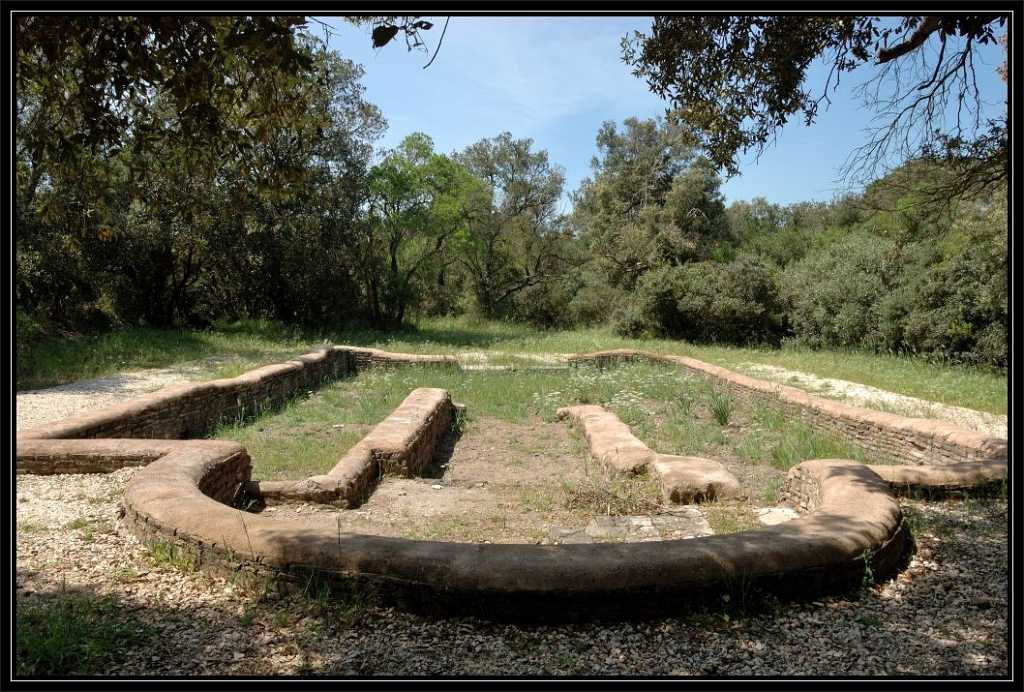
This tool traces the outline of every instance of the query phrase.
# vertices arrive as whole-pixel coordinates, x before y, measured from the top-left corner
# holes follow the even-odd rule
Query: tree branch
[[[917,49],[936,31],[941,27],[942,18],[938,16],[927,16],[916,31],[905,41],[890,48],[880,48],[877,55],[876,64],[883,64],[889,62]]]

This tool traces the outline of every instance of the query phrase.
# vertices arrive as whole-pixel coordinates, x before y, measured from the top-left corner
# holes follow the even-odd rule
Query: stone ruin
[[[859,585],[867,573],[877,580],[889,578],[904,565],[914,544],[897,499],[898,493],[972,488],[1006,481],[1006,440],[960,429],[947,423],[861,409],[734,373],[693,359],[622,350],[575,356],[571,362],[610,365],[625,359],[643,358],[696,372],[730,388],[737,396],[764,399],[900,464],[866,465],[843,459],[810,459],[789,470],[781,498],[802,514],[792,521],[733,534],[632,543],[569,543],[557,545],[453,543],[345,533],[325,515],[305,520],[273,518],[240,510],[240,499],[301,500],[350,507],[358,505],[382,473],[417,474],[430,460],[439,441],[447,434],[458,409],[444,389],[415,388],[399,407],[347,453],[328,473],[291,481],[253,481],[249,453],[238,443],[199,439],[219,421],[282,403],[295,393],[364,367],[436,364],[458,367],[454,358],[393,354],[373,349],[333,347],[229,379],[177,385],[101,410],[18,433],[16,473],[103,473],[127,466],[144,466],[129,483],[123,498],[124,520],[143,541],[169,540],[190,551],[204,568],[300,585],[315,577],[329,584],[366,586],[409,608],[472,612],[490,617],[564,618],[610,613],[659,612],[749,589],[804,597]],[[739,494],[739,483],[717,460],[659,454],[644,446],[615,415],[595,405],[560,408],[558,415],[581,425],[592,456],[614,473],[654,473],[668,503],[687,503]]]

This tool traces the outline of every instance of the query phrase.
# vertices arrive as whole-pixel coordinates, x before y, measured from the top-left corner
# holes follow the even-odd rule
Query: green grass
[[[441,387],[467,406],[465,425],[472,427],[478,418],[496,418],[518,423],[533,416],[553,423],[557,408],[578,403],[595,403],[606,407],[632,428],[635,435],[660,453],[717,457],[727,456],[784,471],[803,460],[814,458],[845,458],[873,462],[859,448],[813,430],[800,420],[788,420],[780,410],[768,404],[752,406],[741,400],[729,399],[728,430],[715,419],[716,391],[707,381],[661,365],[639,362],[608,368],[580,367],[554,371],[464,371],[438,366],[397,369],[370,369],[295,399],[279,410],[218,428],[214,437],[237,441],[247,448],[253,460],[254,479],[293,479],[326,472],[367,432],[395,409],[414,387]],[[563,497],[523,497],[524,504],[538,507],[564,504]],[[635,494],[623,487],[615,492],[627,504]],[[589,496],[583,487],[575,493],[583,504]],[[765,487],[763,497],[770,499],[778,488]]]
[[[169,541],[159,540],[147,545],[149,561],[156,566],[186,572],[195,572],[198,568],[198,564],[195,556],[187,550]]]
[[[759,363],[808,372],[823,377],[845,379],[928,400],[1002,414],[1007,411],[1007,377],[1004,371],[927,362],[917,358],[851,351],[819,351],[790,347],[778,349],[701,345],[666,339],[637,340],[620,337],[607,328],[590,328],[567,331],[545,331],[523,325],[450,318],[426,319],[400,330],[385,332],[356,328],[299,329],[260,319],[220,323],[208,331],[164,330],[140,327],[93,336],[43,340],[19,351],[17,361],[17,388],[22,390],[147,367],[168,366],[218,355],[222,361],[205,367],[205,377],[232,377],[254,366],[285,358],[327,343],[369,346],[405,352],[449,354],[470,351],[497,352],[494,362],[523,362],[515,354],[586,352],[614,348],[638,348],[660,353],[688,355],[719,365],[742,370],[744,364]]]
[[[108,670],[109,665],[125,655],[126,650],[139,646],[155,634],[155,629],[125,615],[124,608],[113,599],[70,594],[62,592],[51,598],[22,600],[17,605],[17,638],[16,675],[25,677],[70,675],[81,676],[102,674]]]
[[[714,418],[720,426],[724,426],[728,424],[732,409],[732,402],[727,393],[716,391],[711,394],[709,401],[709,406]]]

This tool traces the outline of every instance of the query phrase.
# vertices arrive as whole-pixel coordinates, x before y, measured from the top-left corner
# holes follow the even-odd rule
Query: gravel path
[[[118,498],[136,469],[125,469],[109,475],[19,476],[17,486],[17,586],[19,603],[39,602],[62,590],[115,598],[123,615],[154,627],[154,637],[115,650],[105,670],[112,675],[468,675],[593,675],[688,676],[801,675],[824,676],[879,675],[997,676],[1007,674],[1007,505],[1003,499],[931,502],[909,501],[906,505],[919,547],[908,569],[892,581],[861,593],[804,603],[777,604],[758,614],[744,614],[719,607],[706,614],[641,622],[530,626],[491,623],[473,618],[432,619],[358,602],[333,607],[300,596],[261,599],[225,581],[155,563],[148,552],[118,523]]]
[[[871,386],[834,378],[822,378],[810,373],[785,369],[781,367],[754,363],[742,363],[739,368],[753,376],[765,378],[807,390],[820,396],[844,400],[854,405],[884,410],[909,416],[943,419],[971,429],[1002,437],[1007,437],[1007,416],[939,403],[895,393]]]

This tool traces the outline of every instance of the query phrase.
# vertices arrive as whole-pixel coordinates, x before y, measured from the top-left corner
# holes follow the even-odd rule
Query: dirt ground
[[[449,439],[432,466],[422,477],[407,478],[390,476],[382,479],[367,501],[356,509],[342,510],[307,503],[270,505],[261,511],[277,517],[312,518],[330,514],[340,522],[341,531],[444,541],[498,543],[545,543],[649,540],[707,535],[710,531],[700,510],[694,507],[663,506],[656,487],[650,479],[639,478],[629,487],[642,496],[633,500],[648,510],[609,517],[598,502],[570,502],[588,490],[606,487],[610,481],[603,470],[587,457],[584,440],[565,423],[547,423],[535,417],[516,423],[485,416],[472,422],[458,439]]]

